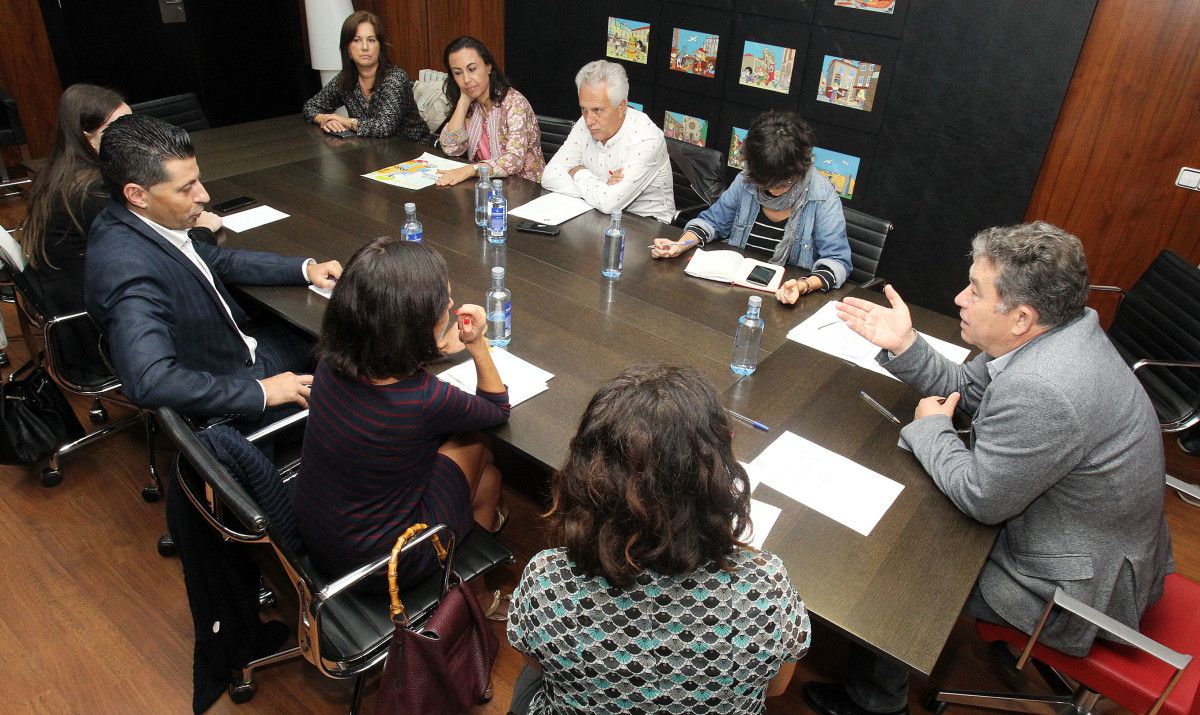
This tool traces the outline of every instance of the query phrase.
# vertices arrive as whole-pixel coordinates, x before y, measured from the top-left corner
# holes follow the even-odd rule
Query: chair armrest
[[[315,595],[314,611],[319,610],[322,604],[338,595],[388,564],[391,552],[363,565],[328,584]],[[446,547],[448,554],[443,566],[443,595],[448,588],[450,575],[452,571],[453,557],[456,539],[454,532],[450,527],[444,524],[435,524],[408,541],[401,550],[402,555],[442,532],[447,532],[448,540]]]
[[[1188,483],[1170,475],[1166,475],[1165,480],[1166,486],[1174,490],[1182,496],[1189,497],[1200,503],[1200,486]]]
[[[59,344],[54,335],[65,325],[85,320],[90,321],[90,315],[85,311],[52,317],[44,323],[43,330],[45,349],[48,360],[48,368],[58,382],[74,392],[90,394],[96,394],[113,391],[122,388],[122,382],[105,360],[105,365],[108,375],[104,381],[96,385],[79,385],[68,379],[58,367],[61,359],[55,346]]]
[[[1148,359],[1140,359],[1131,365],[1131,370],[1136,373],[1140,368],[1148,366],[1154,366],[1176,368],[1184,368],[1195,369],[1200,368],[1200,362],[1194,361],[1179,361]]]
[[[253,444],[257,444],[267,438],[295,424],[306,420],[309,415],[309,410],[305,409],[264,427],[254,432],[247,436],[247,440]]]
[[[1027,643],[1017,664],[1018,669],[1022,668],[1028,660],[1037,641],[1052,611],[1056,606],[1096,626],[1101,630],[1118,640],[1147,654],[1173,668],[1175,672],[1148,715],[1154,715],[1166,700],[1173,688],[1192,659],[1191,655],[1177,652],[1161,644],[1084,603],[1068,595],[1060,588],[1056,587],[1055,591],[1042,616]]]
[[[1090,291],[1105,292],[1111,292],[1118,293],[1124,296],[1125,290],[1117,286],[1105,285],[1089,285],[1088,287]]]

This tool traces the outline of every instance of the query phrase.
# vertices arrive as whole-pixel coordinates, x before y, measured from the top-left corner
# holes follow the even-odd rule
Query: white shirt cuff
[[[309,265],[316,263],[315,259],[311,258],[307,258],[304,262],[301,267],[301,271],[302,277],[307,285],[312,283],[309,277],[307,271]]]

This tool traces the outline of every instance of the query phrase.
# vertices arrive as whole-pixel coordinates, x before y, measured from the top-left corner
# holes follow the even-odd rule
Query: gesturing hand
[[[919,402],[915,410],[914,418],[918,420],[931,415],[938,414],[942,414],[953,419],[954,412],[960,397],[960,393],[956,391],[944,398],[937,396],[926,397]]]
[[[897,355],[903,352],[915,342],[916,335],[913,328],[909,309],[894,288],[888,285],[883,289],[891,307],[881,306],[868,301],[852,297],[848,297],[836,305],[837,314],[849,327],[872,343]]]

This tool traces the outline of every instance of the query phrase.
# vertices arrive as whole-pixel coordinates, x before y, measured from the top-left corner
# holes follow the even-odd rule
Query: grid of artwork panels
[[[630,106],[649,115],[670,138],[725,151],[730,179],[742,168],[741,149],[749,124],[761,112],[771,108],[797,109],[815,130],[814,167],[828,177],[845,201],[853,202],[870,166],[898,48],[907,0],[684,0],[677,2],[610,2],[612,14],[606,17],[605,56],[624,64],[631,79]]]

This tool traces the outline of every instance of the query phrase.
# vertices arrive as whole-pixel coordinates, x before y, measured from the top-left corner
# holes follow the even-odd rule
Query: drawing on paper
[[[673,28],[672,42],[670,50],[669,67],[674,70],[710,78],[715,76],[717,63],[719,36],[680,28]]]
[[[813,168],[828,178],[843,199],[852,199],[861,161],[859,157],[817,147],[813,147]]]
[[[708,122],[703,119],[676,112],[666,111],[664,117],[663,130],[664,136],[700,146],[705,146],[707,140]]]
[[[871,112],[880,75],[881,65],[833,56],[824,55],[816,100],[864,111]]]
[[[834,0],[834,6],[839,7],[844,7],[886,14],[893,14],[895,9],[895,4],[896,0]]]
[[[796,51],[792,48],[787,48],[748,40],[744,43],[744,47],[739,74],[738,84],[786,94],[790,91],[790,87]]]
[[[727,165],[740,170],[745,169],[745,161],[743,157],[743,147],[747,136],[748,130],[743,128],[733,127],[731,133],[730,145],[729,147]]]
[[[644,64],[648,64],[649,37],[651,25],[643,22],[614,17],[609,17],[608,21],[606,57]]]

